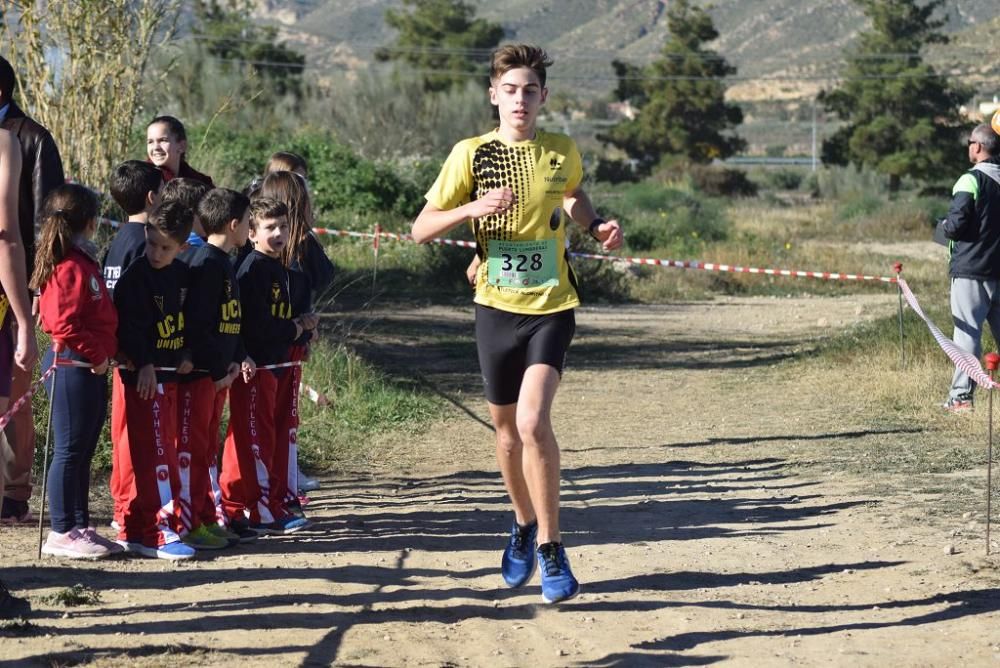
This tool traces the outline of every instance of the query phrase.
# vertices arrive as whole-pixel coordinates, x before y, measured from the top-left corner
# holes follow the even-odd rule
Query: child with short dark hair
[[[181,496],[191,507],[191,530],[184,542],[196,549],[212,549],[255,538],[256,532],[245,529],[238,533],[226,530],[226,518],[221,506],[221,490],[218,484],[218,432],[228,388],[241,373],[248,380],[255,372],[254,362],[246,354],[241,335],[241,306],[239,286],[230,258],[231,251],[246,243],[249,234],[250,200],[235,190],[217,188],[207,193],[199,202],[197,214],[207,234],[207,244],[195,250],[189,262],[189,282],[195,288],[188,293],[184,304],[186,343],[191,350],[195,370],[179,383],[179,423],[178,454],[181,482]]]
[[[209,184],[192,178],[180,177],[171,180],[165,184],[161,193],[162,202],[177,201],[183,204],[191,210],[193,215],[193,223],[192,230],[186,241],[186,248],[182,249],[179,259],[187,265],[196,249],[205,245],[205,239],[207,235],[200,221],[198,214],[198,205],[200,201],[213,187]]]
[[[42,548],[42,553],[73,559],[97,559],[122,550],[119,545],[100,536],[89,520],[90,466],[107,412],[107,389],[106,372],[117,349],[117,314],[101,275],[92,239],[97,227],[98,199],[89,189],[77,184],[64,184],[46,196],[40,215],[42,226],[30,287],[41,290],[40,309],[41,326],[52,337],[53,345],[43,358],[42,368],[49,368],[56,359],[88,363],[93,367],[61,366],[45,386],[50,398],[54,439],[54,454],[48,474],[48,490],[51,530]]]
[[[135,260],[144,253],[146,244],[145,224],[149,213],[160,201],[163,184],[163,177],[159,169],[149,163],[136,160],[128,160],[115,167],[109,178],[109,189],[115,201],[124,211],[129,218],[119,227],[103,260],[104,280],[109,294],[113,297],[116,285],[121,276]],[[112,374],[112,407],[111,411],[112,453],[112,471],[109,483],[113,504],[113,525],[117,530],[121,526],[125,506],[134,492],[134,479],[128,452],[125,424],[123,388],[119,369],[115,369]]]
[[[248,526],[266,534],[282,534],[294,532],[307,525],[306,521],[291,514],[281,497],[272,492],[281,488],[281,477],[287,477],[288,448],[276,447],[276,398],[278,378],[274,370],[259,370],[250,380],[237,378],[230,388],[230,421],[224,449],[223,468],[220,477],[225,511],[234,527]],[[293,318],[288,283],[288,272],[281,259],[288,234],[287,207],[282,203],[266,197],[251,201],[250,238],[255,247],[238,269],[237,274],[243,309],[241,330],[247,353],[260,367],[285,362],[291,345],[316,323],[307,318]]]
[[[128,217],[126,222],[120,226],[104,259],[104,274],[106,287],[112,294],[119,278],[135,258],[142,254],[145,246],[145,224],[148,213],[159,202],[163,180],[162,175],[158,169],[149,163],[136,160],[128,160],[115,167],[109,179],[109,189],[113,199]]]
[[[146,226],[146,245],[144,255],[132,263],[119,280],[113,297],[119,314],[118,336],[122,361],[128,366],[121,370],[127,446],[135,477],[135,493],[127,500],[117,540],[131,553],[172,560],[191,558],[195,551],[179,539],[184,532],[180,514],[190,512],[179,499],[179,481],[175,446],[176,428],[176,378],[193,369],[189,351],[185,349],[182,305],[187,287],[185,265],[175,260],[191,229],[193,216],[190,210],[178,201],[159,204],[150,214]]]

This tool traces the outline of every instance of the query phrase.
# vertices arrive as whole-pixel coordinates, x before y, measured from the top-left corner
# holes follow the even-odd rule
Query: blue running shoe
[[[154,557],[167,560],[182,560],[189,559],[195,556],[195,549],[187,545],[180,541],[174,541],[163,545],[157,548]]]
[[[508,586],[514,588],[519,587],[526,583],[533,575],[536,563],[535,554],[535,544],[537,532],[537,522],[532,522],[529,526],[521,527],[514,520],[509,541],[503,553],[501,569],[503,578]]]
[[[293,515],[289,515],[271,523],[265,524],[251,525],[251,528],[261,535],[286,535],[294,533],[300,530],[311,526],[311,522],[304,518],[298,518]]]
[[[545,543],[537,547],[537,555],[540,565],[543,601],[550,604],[572,599],[579,593],[580,587],[578,582],[572,573],[564,547],[561,543]]]
[[[116,541],[125,548],[125,552],[147,557],[169,560],[182,560],[192,558],[195,554],[195,550],[178,540],[158,547],[151,547],[137,541],[128,541],[121,540]]]

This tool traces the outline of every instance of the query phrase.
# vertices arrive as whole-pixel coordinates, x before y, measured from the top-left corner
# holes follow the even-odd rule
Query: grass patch
[[[371,463],[373,442],[381,433],[417,430],[439,412],[439,401],[426,393],[412,380],[391,377],[378,370],[346,346],[321,342],[313,348],[311,357],[304,369],[304,382],[326,395],[332,401],[329,406],[319,406],[304,398],[300,401],[299,456],[303,466],[312,469],[325,469],[346,465]]]
[[[65,607],[75,607],[89,605],[98,605],[101,601],[101,596],[100,592],[81,584],[76,584],[49,595],[44,596],[39,599],[47,604]]]
[[[985,393],[977,392],[977,410],[974,414],[952,415],[941,408],[949,387],[954,367],[930,334],[922,320],[908,310],[904,312],[905,367],[901,366],[897,317],[888,316],[855,326],[820,343],[808,358],[791,361],[778,372],[785,394],[800,395],[802,404],[834,421],[839,414],[853,426],[849,429],[867,433],[862,437],[803,443],[798,450],[800,464],[826,473],[855,475],[864,483],[866,493],[881,495],[910,494],[923,517],[933,516],[946,524],[971,507],[977,508],[985,493],[985,478],[976,471],[984,467],[988,413]],[[926,313],[946,334],[950,334],[951,319],[946,296],[930,293],[935,297],[921,300]],[[988,331],[983,338],[984,351],[997,349]]]

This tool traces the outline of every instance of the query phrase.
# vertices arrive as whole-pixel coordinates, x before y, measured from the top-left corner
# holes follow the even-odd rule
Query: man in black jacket
[[[950,301],[955,328],[953,338],[958,347],[979,357],[981,353],[982,324],[987,320],[994,336],[1000,338],[1000,137],[986,123],[973,129],[968,142],[968,156],[974,167],[959,178],[953,189],[953,197],[948,217],[939,224],[944,237],[949,240],[950,258],[949,275],[951,280]],[[945,409],[955,413],[972,410],[975,384],[964,372],[956,368]]]
[[[36,216],[46,195],[65,181],[62,164],[58,150],[49,131],[25,115],[13,100],[16,81],[14,70],[9,62],[0,56],[0,126],[17,136],[22,154],[22,167],[18,201],[18,216],[21,235],[25,249],[28,277],[33,271],[36,229]],[[5,429],[6,438],[13,452],[0,471],[6,483],[0,514],[0,520],[11,522],[29,520],[28,501],[32,493],[31,470],[34,455],[35,435],[30,403],[27,402]],[[30,386],[31,375],[15,365],[11,389],[12,399],[22,396]]]

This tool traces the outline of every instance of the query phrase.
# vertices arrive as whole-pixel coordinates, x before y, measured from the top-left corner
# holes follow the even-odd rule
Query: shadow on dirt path
[[[804,469],[797,454],[804,448],[890,447],[922,433],[920,425],[875,424],[827,397],[822,405],[798,406],[803,397],[777,391],[773,364],[811,349],[832,323],[838,327],[893,304],[888,298],[737,300],[723,304],[580,310],[577,339],[554,413],[564,456],[561,524],[573,566],[584,588],[577,600],[556,607],[542,604],[537,578],[516,591],[503,587],[497,568],[511,514],[492,457],[492,435],[479,391],[469,309],[433,308],[364,316],[344,325],[341,332],[390,373],[415,378],[447,400],[446,414],[426,432],[396,436],[381,467],[328,478],[307,509],[314,526],[291,537],[269,538],[177,565],[129,558],[85,564],[33,559],[34,529],[5,529],[0,537],[3,578],[14,590],[30,596],[37,612],[30,626],[0,628],[0,666],[50,665],[225,666],[662,666],[831,664],[865,666],[982,664],[1000,652],[1000,595],[967,556],[969,541],[955,539],[955,556],[942,559],[940,533],[925,523],[905,520],[911,496],[876,496],[850,474]],[[77,582],[100,591],[100,603],[67,609],[44,597]],[[771,323],[757,334],[750,323]]]

